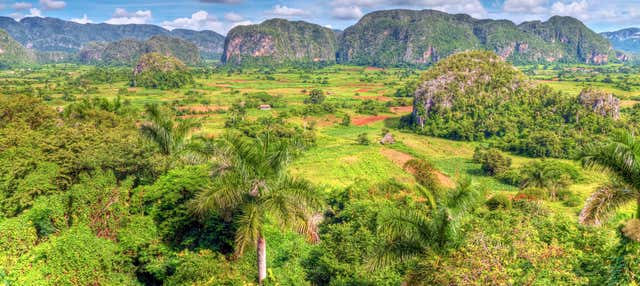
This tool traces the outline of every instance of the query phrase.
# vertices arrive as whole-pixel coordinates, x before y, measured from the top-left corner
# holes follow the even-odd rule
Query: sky
[[[26,17],[53,17],[83,23],[138,24],[154,24],[169,29],[183,28],[197,30],[211,30],[224,34],[237,25],[256,24],[271,18],[283,18],[293,20],[303,20],[336,29],[343,29],[356,23],[364,14],[377,10],[402,8],[407,9],[433,9],[451,13],[465,13],[477,18],[507,19],[517,23],[530,20],[546,20],[553,15],[572,16],[581,20],[597,32],[610,31],[630,27],[640,27],[640,0],[473,0],[461,1],[439,0],[273,0],[178,0],[174,1],[162,0],[27,0],[12,1],[0,0],[0,15],[12,17],[17,20]]]

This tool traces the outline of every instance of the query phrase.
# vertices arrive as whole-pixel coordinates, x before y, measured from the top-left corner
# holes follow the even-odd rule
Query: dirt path
[[[398,114],[402,114],[411,113],[413,110],[413,106],[400,106],[398,107],[392,107],[390,108],[391,112]]]
[[[409,161],[415,159],[411,155],[395,150],[391,149],[383,148],[380,153],[400,167],[404,169],[404,165]],[[452,179],[447,176],[441,172],[436,170],[434,173],[438,179],[441,185],[447,188],[454,188],[455,184]],[[410,172],[410,170],[404,170]]]

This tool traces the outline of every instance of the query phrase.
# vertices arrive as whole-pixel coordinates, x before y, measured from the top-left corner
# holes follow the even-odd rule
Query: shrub
[[[357,139],[357,143],[361,145],[368,145],[370,144],[370,140],[367,133],[362,133],[358,135]]]
[[[492,148],[485,148],[477,147],[474,153],[473,158],[476,163],[480,163],[484,172],[488,175],[493,176],[501,174],[508,170],[511,165],[511,158],[504,156],[498,149]]]
[[[489,209],[489,210],[506,209],[511,209],[512,206],[512,202],[510,198],[505,195],[501,194],[496,194],[488,200],[487,200],[486,204]]]
[[[347,114],[345,114],[342,119],[341,124],[343,126],[350,126],[351,124],[351,117]]]
[[[436,174],[436,169],[427,161],[419,159],[413,159],[404,164],[404,168],[411,170],[417,182],[423,186],[431,190],[438,191],[441,187],[440,182]]]
[[[308,97],[304,101],[305,104],[323,104],[326,98],[323,91],[319,89],[313,89],[310,93]]]

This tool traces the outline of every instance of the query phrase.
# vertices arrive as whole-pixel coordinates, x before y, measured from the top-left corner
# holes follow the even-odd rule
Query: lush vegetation
[[[615,54],[611,49],[608,41],[588,28],[578,20],[570,17],[553,17],[546,22],[527,22],[517,25],[507,20],[478,20],[466,15],[454,15],[432,10],[388,10],[373,12],[364,16],[357,24],[346,29],[341,37],[338,60],[345,63],[380,66],[423,66],[434,63],[455,53],[469,50],[482,49],[494,52],[513,63],[519,64],[530,63],[562,62],[567,63],[607,63],[610,59],[615,61]]]
[[[624,126],[616,117],[607,113],[601,114],[582,98],[568,96],[545,85],[537,85],[531,82],[519,71],[490,52],[470,52],[458,54],[440,62],[422,76],[417,86],[416,101],[417,109],[411,117],[406,118],[407,125],[416,124],[421,133],[459,140],[490,140],[496,147],[528,156],[539,157],[574,158],[585,143],[589,143],[594,139],[603,139],[606,134],[617,128]],[[620,108],[613,103],[611,109]]]
[[[54,65],[0,71],[0,283],[10,285],[257,285],[474,285],[632,285],[639,282],[637,138],[627,133],[615,129],[637,130],[640,113],[633,96],[640,88],[630,84],[630,92],[617,87],[622,81],[633,83],[635,67],[618,65],[596,67],[572,66],[524,66],[522,74],[490,54],[472,53],[455,56],[423,73],[410,69],[383,69],[348,66],[296,66],[248,68],[214,67],[175,71],[176,76],[192,77],[179,85],[131,87],[131,68]],[[447,82],[456,99],[450,109],[432,108],[424,129],[405,124],[411,117],[414,92],[425,82],[451,77],[457,80]],[[597,113],[578,99],[584,88],[603,89],[621,99],[618,119]],[[490,77],[467,86],[474,69]],[[541,144],[553,136],[568,135],[551,144]],[[429,96],[446,98],[446,91],[436,90]],[[550,87],[536,87],[536,80],[545,81]],[[503,131],[491,130],[488,120]],[[465,84],[465,92],[457,92],[460,83]]]

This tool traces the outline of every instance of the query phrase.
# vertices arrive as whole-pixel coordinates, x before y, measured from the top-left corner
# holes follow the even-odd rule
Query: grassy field
[[[468,176],[490,194],[497,192],[514,194],[518,189],[482,174],[480,166],[472,161],[473,151],[480,143],[454,141],[418,135],[395,128],[398,118],[412,111],[410,98],[395,98],[396,90],[403,87],[409,80],[416,79],[420,74],[400,69],[384,70],[364,67],[334,66],[317,70],[305,71],[283,69],[267,71],[245,70],[241,73],[233,72],[219,72],[196,78],[196,84],[181,90],[150,90],[142,88],[130,88],[126,81],[92,85],[93,89],[89,92],[78,94],[76,100],[85,97],[104,97],[112,100],[119,96],[138,108],[148,103],[159,103],[176,104],[177,109],[184,112],[184,117],[195,117],[201,119],[202,127],[195,133],[212,137],[224,132],[225,113],[234,102],[241,101],[251,94],[261,92],[280,97],[286,105],[269,110],[249,109],[247,116],[252,119],[278,115],[301,107],[310,90],[317,88],[323,90],[327,96],[327,101],[340,106],[335,113],[321,116],[291,116],[286,120],[304,126],[316,126],[317,144],[305,153],[293,166],[290,171],[328,189],[346,187],[359,181],[378,183],[392,179],[407,183],[414,183],[412,175],[402,168],[408,159],[421,158],[430,161],[440,172],[439,176],[445,186],[454,187],[456,182]],[[63,93],[56,92],[64,82],[91,69],[91,67],[64,66],[50,66],[36,71],[0,72],[0,81],[10,84],[28,83],[41,88],[50,87],[49,105],[63,107],[71,102],[64,99]],[[640,92],[619,90],[613,83],[562,81],[553,78],[554,71],[539,69],[533,78],[565,93],[569,96],[576,96],[582,88],[589,86],[605,89],[624,99],[624,105],[636,103],[632,98]],[[585,180],[570,188],[584,199],[600,184],[608,179],[603,175],[583,170]],[[355,107],[365,100],[371,100],[384,104],[394,101],[394,106],[377,115],[356,113]],[[379,144],[383,127],[391,130],[397,142],[392,145]],[[536,159],[510,155],[515,168]],[[356,139],[360,133],[367,133],[373,144],[366,146],[357,144]],[[554,207],[563,208],[571,215],[576,215],[580,207],[566,208],[559,203],[553,203]],[[340,126],[341,117],[346,114],[352,118],[351,126]],[[186,101],[187,93],[199,94],[194,100]],[[118,95],[123,88],[128,89],[126,95]]]

